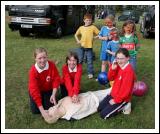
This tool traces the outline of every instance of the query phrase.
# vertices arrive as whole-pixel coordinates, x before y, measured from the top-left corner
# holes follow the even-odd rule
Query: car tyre
[[[55,37],[57,38],[61,38],[63,34],[63,31],[62,26],[59,25],[56,30]]]
[[[146,28],[144,28],[143,35],[144,38],[148,38],[149,37],[149,33]]]

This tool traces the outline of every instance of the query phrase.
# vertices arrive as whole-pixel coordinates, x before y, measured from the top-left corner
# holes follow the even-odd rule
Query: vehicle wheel
[[[149,37],[149,33],[145,27],[143,34],[143,35],[144,38],[148,38]]]
[[[22,37],[28,37],[30,33],[26,30],[24,29],[20,29],[19,32]]]
[[[55,35],[57,39],[58,38],[62,37],[63,31],[62,27],[60,26],[58,26],[56,30],[56,31]]]

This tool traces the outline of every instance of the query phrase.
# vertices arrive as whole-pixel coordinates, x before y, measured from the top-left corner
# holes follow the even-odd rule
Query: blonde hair
[[[49,108],[48,110],[49,118],[45,118],[45,121],[50,124],[52,123],[56,123],[57,122],[59,118],[63,117],[66,113],[65,108],[63,106],[62,104],[61,106],[62,102],[63,99],[59,101],[57,105],[54,106]]]
[[[39,53],[45,52],[47,56],[47,52],[45,48],[39,47],[40,48],[36,48],[34,52],[34,55],[35,59],[37,55]]]
[[[52,106],[54,107],[50,107],[48,110],[49,115],[50,117],[44,120],[48,123],[51,124],[52,123],[56,123],[57,121],[60,117],[58,116],[60,116],[57,110],[58,110],[58,107],[56,106]]]
[[[117,28],[114,27],[114,28],[110,30],[110,34],[112,32],[116,32],[118,36],[120,32]]]
[[[113,15],[109,15],[105,18],[106,19],[104,20],[109,19],[113,22],[115,21],[115,17]]]

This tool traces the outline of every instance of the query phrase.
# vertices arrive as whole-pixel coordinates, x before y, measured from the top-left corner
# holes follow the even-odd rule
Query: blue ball
[[[109,81],[108,82],[108,77],[106,72],[101,72],[100,74],[99,72],[98,78],[98,82],[103,85],[107,84]]]

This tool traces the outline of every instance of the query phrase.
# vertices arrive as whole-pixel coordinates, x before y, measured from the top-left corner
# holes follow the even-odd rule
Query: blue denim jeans
[[[133,68],[135,72],[136,70],[136,56],[130,56],[130,58],[129,62]]]
[[[81,63],[83,63],[84,56],[86,56],[87,62],[87,70],[88,74],[94,74],[93,61],[93,49],[91,48],[85,48],[81,47],[80,50],[80,51],[79,55],[80,53],[79,58],[79,63],[83,64]]]

